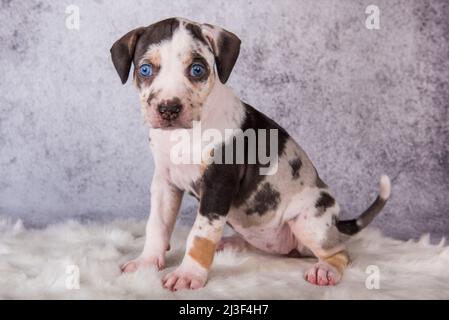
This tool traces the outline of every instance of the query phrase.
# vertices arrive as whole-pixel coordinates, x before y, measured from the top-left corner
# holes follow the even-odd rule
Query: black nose
[[[177,118],[182,108],[182,105],[179,99],[175,98],[176,99],[168,100],[164,101],[158,105],[158,110],[162,118],[166,120],[173,120]]]

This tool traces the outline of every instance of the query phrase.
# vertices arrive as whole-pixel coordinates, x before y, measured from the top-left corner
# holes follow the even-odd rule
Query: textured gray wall
[[[243,42],[242,53],[229,83],[243,99],[266,113],[288,129],[313,159],[323,178],[335,190],[346,218],[360,213],[375,196],[379,175],[384,172],[392,176],[394,197],[376,222],[387,234],[402,238],[415,237],[428,231],[436,236],[447,235],[449,230],[449,95],[449,44],[448,1],[371,0],[352,1],[177,1],[170,5],[168,1],[24,1],[2,0],[0,6],[0,212],[4,215],[23,219],[29,225],[39,226],[73,217],[84,220],[110,219],[117,216],[145,217],[149,207],[149,185],[152,173],[152,159],[147,143],[147,131],[142,122],[137,95],[131,84],[122,87],[110,61],[109,48],[117,38],[132,28],[149,24],[170,16],[179,16],[220,25],[238,34]],[[365,7],[373,3],[381,8],[381,29],[373,32],[365,28]],[[73,2],[81,9],[80,31],[65,29],[65,7]],[[182,215],[184,221],[191,221],[193,201],[185,204]]]

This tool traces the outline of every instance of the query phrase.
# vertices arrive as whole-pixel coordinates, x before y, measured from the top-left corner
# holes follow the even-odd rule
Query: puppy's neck
[[[229,87],[221,83],[219,79],[217,78],[211,91],[202,108],[201,122],[202,128],[213,128],[221,131],[225,129],[235,129],[240,128],[242,122],[243,122],[245,114],[244,106],[240,100]]]

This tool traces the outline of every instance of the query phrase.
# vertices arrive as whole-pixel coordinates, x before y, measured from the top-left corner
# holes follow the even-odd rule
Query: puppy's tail
[[[338,221],[336,226],[338,230],[342,233],[349,235],[353,235],[357,233],[364,228],[378,215],[385,205],[391,193],[391,183],[389,177],[383,174],[380,179],[380,188],[379,195],[369,208],[364,211],[358,218],[350,220]]]

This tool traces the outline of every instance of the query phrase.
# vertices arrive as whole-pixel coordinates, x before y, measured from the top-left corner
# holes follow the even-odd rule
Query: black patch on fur
[[[261,216],[267,212],[277,209],[280,201],[280,193],[272,187],[271,183],[264,183],[260,190],[256,194],[254,198],[254,202],[252,203],[250,208],[246,210],[246,214],[252,214],[256,213]]]
[[[194,39],[195,39],[201,42],[207,46],[209,47],[209,45],[202,32],[201,27],[195,24],[190,23],[186,23],[185,28],[190,32]]]
[[[375,217],[381,212],[387,201],[378,196],[372,204],[356,219],[341,221],[337,221],[337,227],[340,232],[350,235],[352,235],[356,233],[370,224]]]
[[[359,232],[361,229],[357,224],[357,220],[355,219],[350,220],[338,221],[336,225],[339,231],[340,232],[344,234],[351,235],[353,235]]]
[[[288,134],[284,129],[271,119],[247,104],[244,104],[245,110],[245,118],[241,126],[243,132],[248,129],[267,129],[266,140],[266,150],[270,150],[270,143],[271,145],[269,129],[278,129],[278,159],[283,154],[286,142],[290,138]],[[246,162],[241,167],[241,176],[239,192],[236,196],[234,204],[238,206],[242,204],[250,198],[253,193],[257,190],[260,183],[264,180],[266,176],[260,174],[260,168],[264,167],[266,168],[269,166],[260,164],[257,158],[256,164],[250,164]],[[256,134],[256,142],[255,146],[249,146],[246,138],[245,141],[245,162],[248,158],[247,152],[252,148],[252,152],[256,152],[258,155],[259,136]]]
[[[226,216],[230,208],[232,202],[239,187],[239,167],[233,164],[219,164],[213,163],[207,167],[201,180],[201,187],[199,213],[202,215],[207,217],[211,221],[217,219],[221,216]]]
[[[318,210],[316,214],[317,217],[321,216],[326,210],[327,209],[331,207],[335,204],[335,201],[333,197],[328,193],[324,191],[321,191],[320,196],[316,202],[315,206]]]
[[[326,188],[328,187],[326,183],[321,179],[315,167],[314,168],[316,176],[316,180],[315,183],[318,188]]]
[[[241,41],[236,35],[228,31],[224,30],[219,34],[219,39],[217,39],[218,54],[215,54],[215,57],[217,68],[219,78],[222,83],[226,83],[235,64],[237,60],[240,51],[240,47]]]
[[[315,208],[323,207],[321,208],[326,209],[333,206],[335,203],[335,201],[333,197],[331,196],[326,192],[322,191],[320,194],[320,198],[317,201],[315,206],[317,207]]]
[[[293,159],[289,161],[289,164],[291,168],[292,174],[293,179],[295,180],[299,178],[299,171],[302,166],[302,162],[299,157],[294,159]]]
[[[339,231],[344,234],[351,235],[355,234],[371,223],[374,218],[381,212],[387,201],[378,196],[372,204],[356,219],[341,221],[337,221],[336,225]]]
[[[121,80],[122,84],[125,84],[128,78],[132,60],[134,56],[135,48],[136,44],[143,33],[146,29],[141,27],[133,30],[129,32],[116,41],[112,46],[110,50],[112,61],[115,68]]]
[[[265,179],[265,175],[261,175],[259,169],[263,167],[268,167],[270,164],[262,165],[256,156],[256,163],[252,164],[248,162],[248,152],[258,152],[259,137],[256,133],[256,144],[249,146],[247,138],[244,140],[245,144],[243,162],[243,164],[238,164],[236,154],[236,145],[235,141],[230,142],[215,149],[214,154],[222,154],[222,165],[215,162],[207,166],[202,178],[199,192],[200,196],[200,208],[199,213],[212,219],[214,218],[213,213],[223,216],[227,214],[231,205],[237,207],[247,202],[258,188],[259,184]],[[242,132],[248,129],[266,129],[266,149],[270,150],[270,138],[269,129],[278,129],[278,152],[277,156],[280,158],[284,151],[285,145],[289,137],[285,130],[272,120],[250,106],[245,104],[245,117],[241,125]],[[277,197],[281,196],[276,194],[276,190],[269,190],[267,197],[272,202],[268,207],[277,206]],[[228,148],[231,148],[234,155],[232,164],[225,164],[225,158]],[[264,208],[259,206],[261,212],[265,212]],[[262,193],[259,197],[264,198]],[[268,183],[268,188],[272,188]]]

